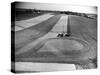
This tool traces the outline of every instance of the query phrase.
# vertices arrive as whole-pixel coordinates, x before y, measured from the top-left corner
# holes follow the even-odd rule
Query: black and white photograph
[[[26,73],[45,72],[64,71],[86,70],[91,69],[96,69],[98,68],[97,57],[98,59],[97,52],[98,54],[97,44],[98,40],[97,39],[97,31],[98,27],[97,22],[98,13],[97,15],[98,7],[96,6],[74,5],[68,4],[66,4],[46,3],[30,2],[12,2],[11,5],[11,71],[15,73]]]

